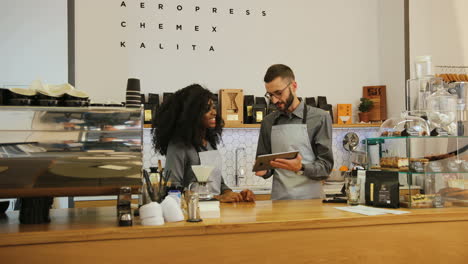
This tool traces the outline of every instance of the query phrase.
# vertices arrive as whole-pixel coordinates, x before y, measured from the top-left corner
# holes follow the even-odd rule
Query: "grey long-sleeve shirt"
[[[333,167],[334,163],[332,149],[332,122],[329,113],[321,109],[309,106],[306,106],[308,109],[306,124],[310,143],[314,152],[316,158],[314,162],[309,164],[304,164],[304,175],[315,180],[320,180],[328,177]],[[297,108],[291,113],[287,113],[279,111],[267,115],[262,122],[260,132],[256,156],[257,155],[272,154],[271,141],[271,136],[272,126],[277,118],[277,125],[286,124],[302,124],[303,114],[305,103],[301,102]],[[271,170],[263,177],[266,179],[272,176],[275,170]],[[282,140],[288,140],[287,138]]]
[[[172,185],[181,185],[185,187],[188,187],[190,183],[196,181],[196,177],[193,172],[191,168],[192,165],[200,165],[200,159],[197,151],[194,146],[188,147],[182,143],[174,143],[169,143],[166,158],[165,170],[170,170],[171,172],[170,180]],[[223,178],[221,178],[221,189],[220,187],[221,194],[227,190],[231,190],[225,183]],[[207,150],[214,150],[209,143],[207,145]]]

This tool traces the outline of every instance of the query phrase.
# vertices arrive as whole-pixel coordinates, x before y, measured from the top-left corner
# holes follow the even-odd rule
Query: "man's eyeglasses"
[[[289,82],[287,86],[285,88],[278,90],[276,90],[276,91],[272,93],[266,92],[264,96],[266,98],[269,100],[273,99],[271,98],[273,97],[277,97],[275,98],[280,99],[284,91],[290,86],[292,82]]]

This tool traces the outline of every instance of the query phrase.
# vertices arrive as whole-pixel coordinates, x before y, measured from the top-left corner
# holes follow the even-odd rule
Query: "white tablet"
[[[298,151],[293,151],[289,152],[284,152],[257,156],[255,164],[253,167],[253,172],[258,171],[274,169],[270,164],[270,162],[276,159],[295,159],[299,153]]]

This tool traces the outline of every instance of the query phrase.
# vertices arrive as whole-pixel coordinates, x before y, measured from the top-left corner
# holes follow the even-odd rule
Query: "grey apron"
[[[307,120],[307,106],[304,104],[304,108],[302,124],[291,124],[277,125],[277,119],[272,126],[271,139],[272,153],[295,151],[299,151],[303,158],[302,163],[305,164],[309,164],[315,161],[315,156],[308,136],[306,120]],[[303,175],[299,175],[292,171],[276,168],[273,177],[271,200],[298,199],[307,199],[322,198],[322,186],[321,181],[313,180]]]
[[[199,152],[200,165],[209,166],[213,166],[214,168],[208,179],[209,183],[207,184],[210,191],[213,195],[219,195],[221,191],[221,186],[222,172],[221,174],[222,163],[221,156],[218,150],[210,150],[208,151]]]

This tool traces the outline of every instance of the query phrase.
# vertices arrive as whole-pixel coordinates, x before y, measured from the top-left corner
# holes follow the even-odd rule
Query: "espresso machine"
[[[142,123],[142,108],[130,109],[119,107],[63,107],[17,106],[0,106],[0,144],[0,198],[20,198],[20,223],[25,224],[34,224],[50,222],[49,213],[53,197],[119,195],[119,205],[118,210],[121,214],[118,220],[131,225],[130,204],[131,194],[137,194],[141,188],[143,132]]]

